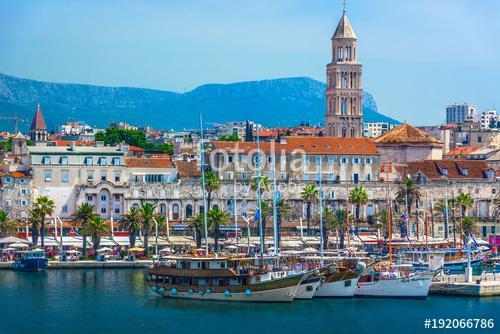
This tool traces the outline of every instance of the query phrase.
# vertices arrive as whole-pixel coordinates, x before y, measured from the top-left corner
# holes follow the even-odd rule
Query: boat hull
[[[42,271],[48,268],[48,260],[45,258],[31,258],[27,259],[24,259],[17,261],[12,264],[12,269],[15,271]]]
[[[298,286],[297,291],[295,295],[295,299],[312,299],[320,286],[322,282],[323,278],[324,277],[318,277],[318,278],[312,281],[308,282],[304,282]]]
[[[170,291],[166,290],[162,292],[158,290],[155,292],[164,297],[179,299],[189,299],[200,300],[221,301],[244,302],[292,302],[298,289],[299,285],[298,285],[270,290],[253,292],[248,295],[244,292],[227,294],[218,292],[205,293],[195,292],[177,292],[174,294]]]
[[[348,298],[353,297],[359,277],[354,277],[356,278],[347,279],[325,283],[321,284],[320,286],[314,295],[314,297],[332,298],[337,297],[344,298]]]
[[[421,275],[418,275],[407,278],[383,279],[373,282],[358,282],[355,291],[355,296],[366,297],[378,297],[401,298],[426,298],[428,294],[431,282],[434,275],[432,274],[425,274]]]

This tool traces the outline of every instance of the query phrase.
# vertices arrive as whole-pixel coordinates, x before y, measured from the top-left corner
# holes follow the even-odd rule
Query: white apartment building
[[[455,104],[446,106],[446,124],[457,124],[462,123],[465,121],[474,121],[474,116],[477,110],[476,106],[468,103],[459,104]]]
[[[394,124],[386,122],[364,122],[363,125],[363,135],[364,137],[375,138],[381,135],[396,126],[396,124]]]
[[[50,197],[55,203],[54,214],[66,220],[70,218],[78,204],[85,201],[93,205],[98,213],[105,219],[118,218],[123,214],[125,205],[124,200],[125,188],[125,158],[127,151],[126,146],[115,147],[101,146],[79,146],[71,145],[66,147],[50,146],[30,146],[28,160],[26,164],[33,178],[33,198],[42,195]]]

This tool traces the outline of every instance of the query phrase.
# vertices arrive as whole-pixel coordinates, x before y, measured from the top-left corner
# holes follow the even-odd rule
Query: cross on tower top
[[[346,12],[346,8],[347,0],[342,0],[343,8],[343,12],[345,13]]]

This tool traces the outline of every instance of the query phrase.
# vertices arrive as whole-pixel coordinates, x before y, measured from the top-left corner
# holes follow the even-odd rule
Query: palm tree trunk
[[[38,243],[38,229],[37,229],[35,224],[33,224],[31,229],[32,235],[32,239],[33,247],[37,248],[36,247]]]
[[[195,229],[196,237],[196,244],[197,249],[201,249],[202,245],[202,239],[201,230],[198,228]]]
[[[215,229],[214,242],[214,253],[217,253],[218,251],[219,232],[219,229],[217,228]]]
[[[96,236],[93,236],[92,239],[93,242],[94,254],[96,254],[98,249],[99,249],[100,241],[100,237]]]
[[[307,227],[307,235],[310,236],[311,236],[310,220],[311,212],[311,204],[309,203],[307,203],[306,211]]]
[[[41,222],[40,232],[42,233],[40,233],[41,239],[41,247],[43,250],[44,246],[45,229],[45,219],[46,218],[42,217]]]
[[[82,247],[82,256],[86,256],[87,252],[87,236],[88,235],[84,234],[82,236],[83,241],[81,242],[83,242]]]
[[[327,228],[323,228],[323,248],[326,249],[327,249],[329,239],[328,241],[329,236],[328,233],[329,232]]]
[[[144,255],[147,256],[148,254],[148,245],[149,247],[148,242],[149,232],[145,230],[144,233]]]
[[[136,232],[134,231],[129,231],[129,238],[130,248],[135,247],[136,239]]]
[[[345,240],[344,230],[342,227],[340,230],[340,240],[339,249],[343,249],[344,247],[344,238]]]
[[[358,204],[360,203],[356,204],[356,232],[358,232],[359,223],[360,209],[360,204]]]
[[[212,193],[210,192],[208,192],[207,197],[207,206],[206,211],[208,212],[210,210],[211,202],[211,197]]]

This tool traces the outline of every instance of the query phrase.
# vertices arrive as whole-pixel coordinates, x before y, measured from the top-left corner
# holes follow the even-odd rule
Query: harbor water
[[[476,298],[431,296],[424,300],[386,299],[317,299],[306,301],[295,301],[289,304],[263,304],[174,300],[160,297],[148,290],[144,283],[144,271],[132,269],[83,270],[50,270],[38,273],[13,272],[8,270],[0,271],[0,333],[70,333],[74,334],[105,333],[135,334],[140,333],[202,333],[206,334],[225,333],[374,333],[382,332],[405,333],[432,332],[432,329],[424,329],[424,319],[455,318],[479,318],[494,319],[496,329],[462,330],[469,332],[495,332],[500,324],[499,312],[500,298]]]

